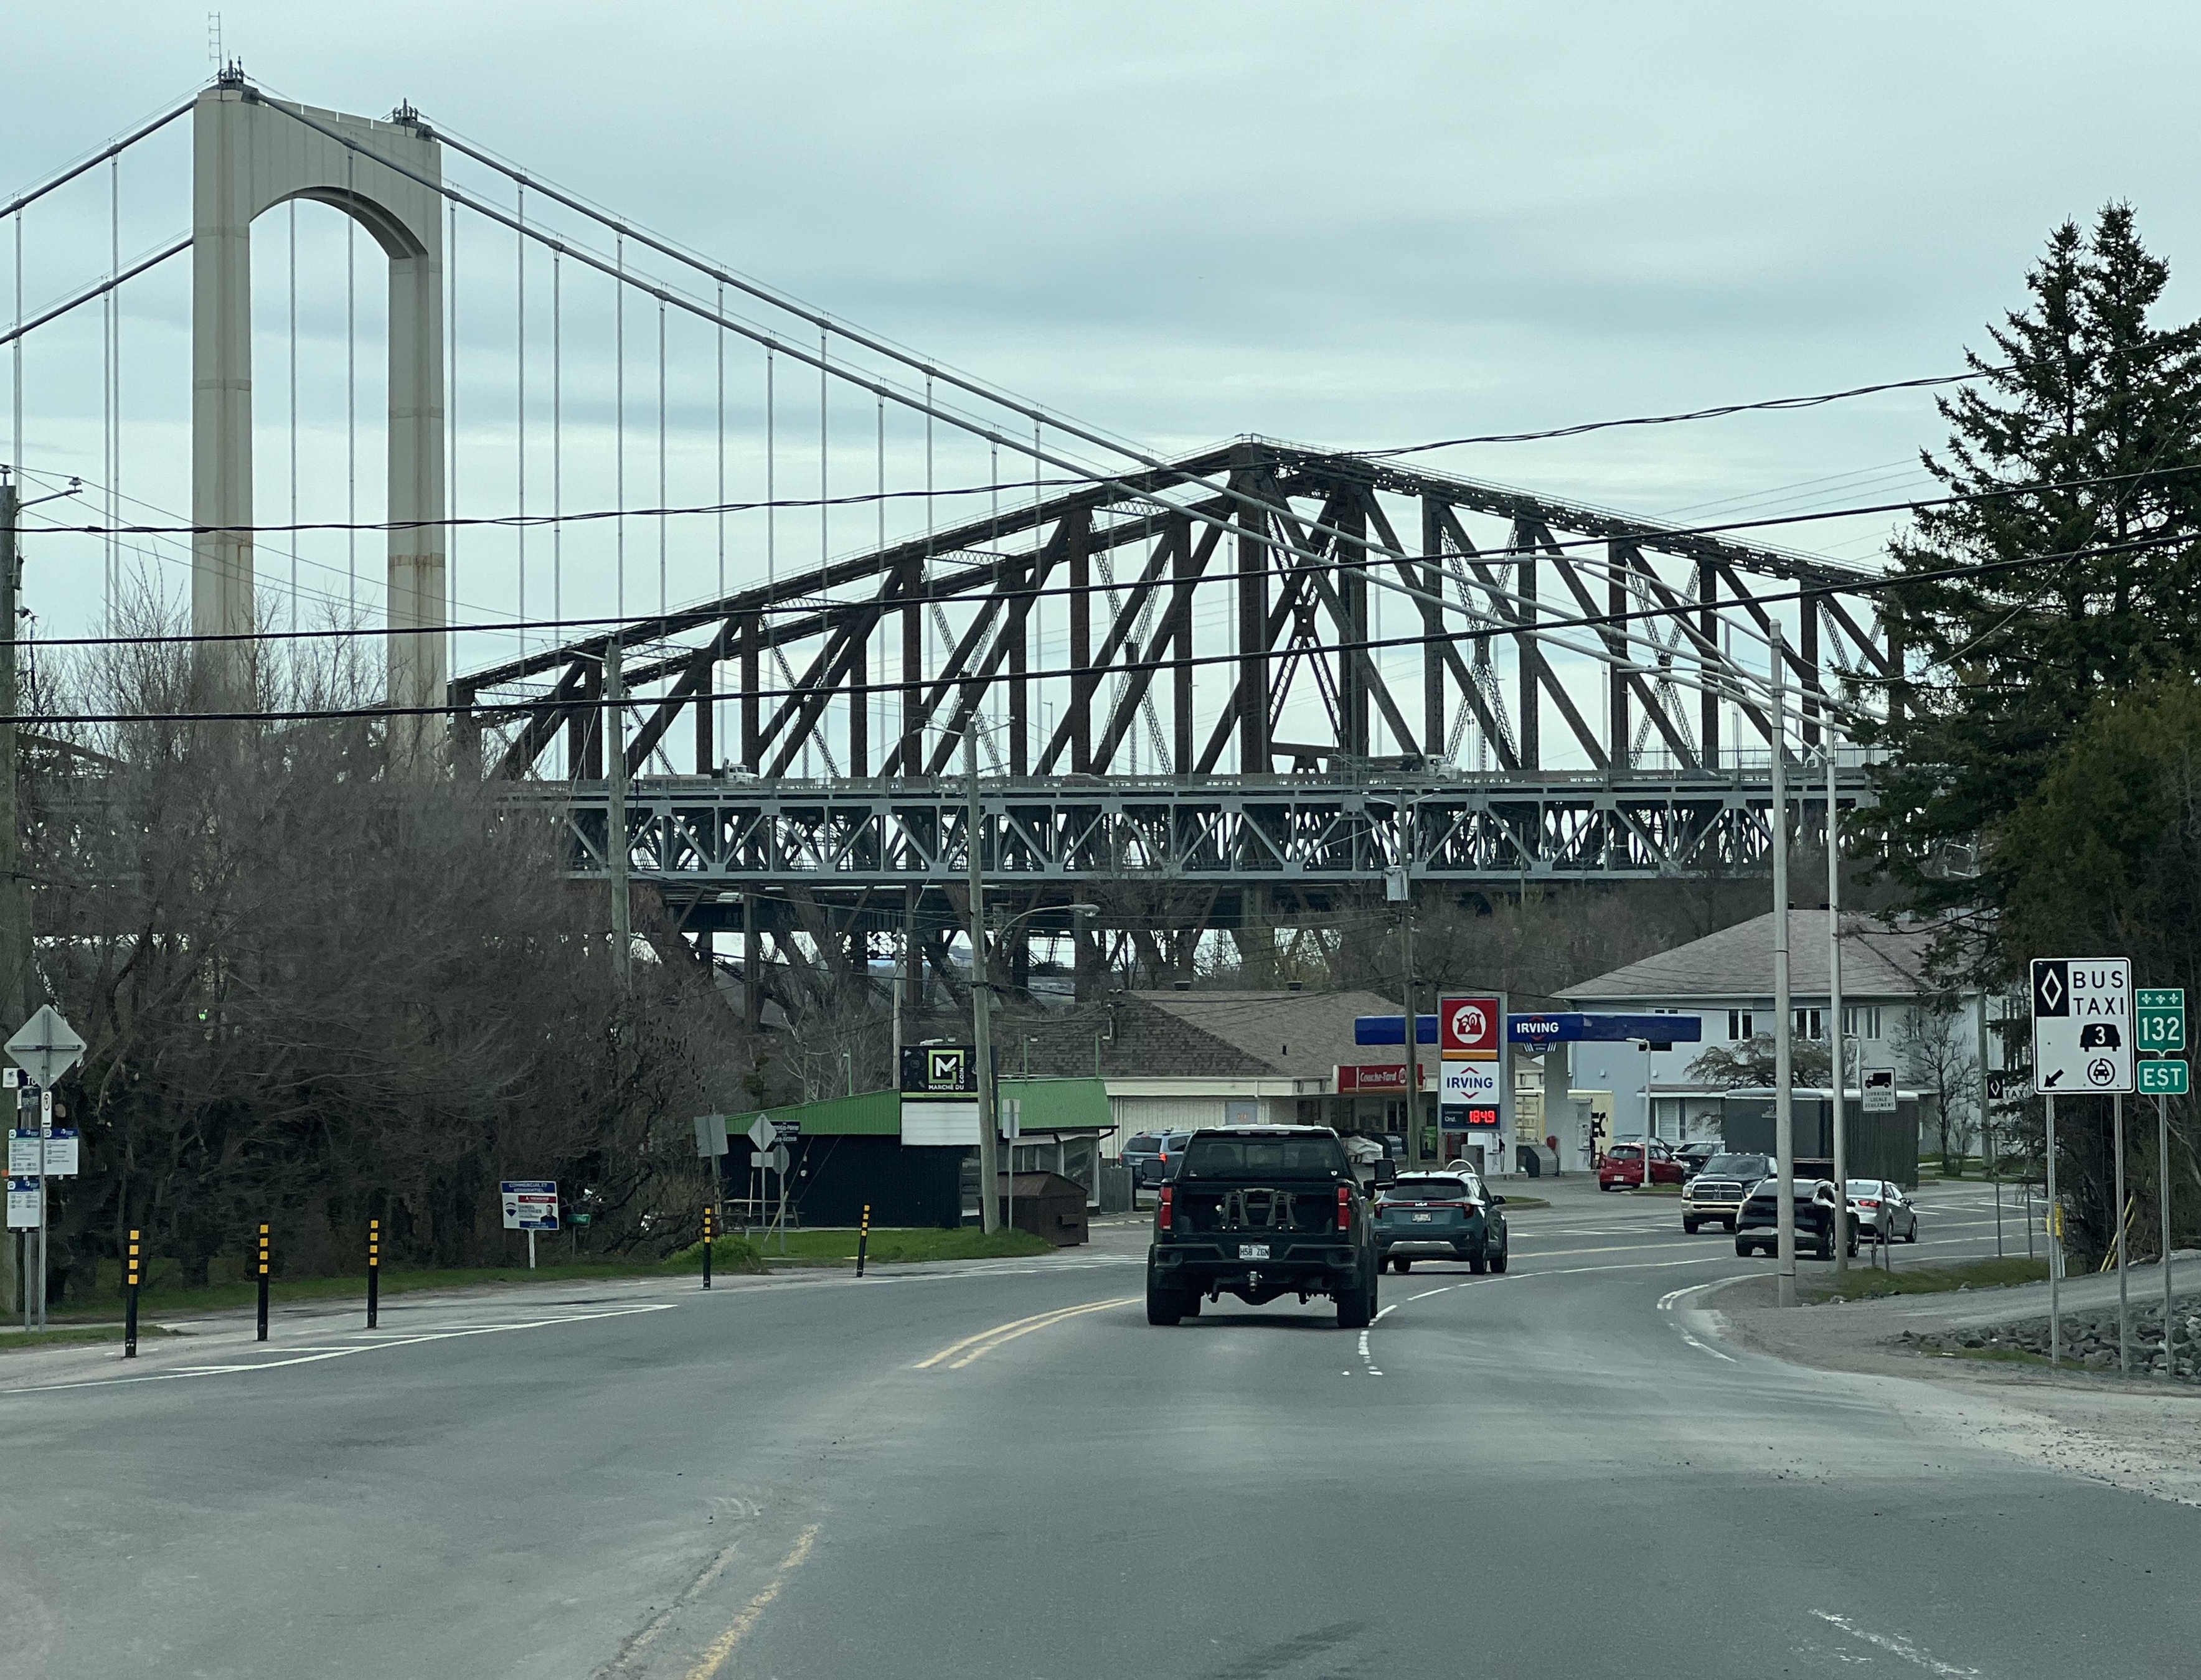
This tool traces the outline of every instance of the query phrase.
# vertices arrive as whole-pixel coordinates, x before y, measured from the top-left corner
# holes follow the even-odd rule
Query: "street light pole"
[[[1780,624],[1770,626],[1771,859],[1773,896],[1775,1039],[1775,1118],[1776,1176],[1781,1184],[1776,1201],[1777,1306],[1785,1308],[1795,1306],[1796,1238],[1793,1203],[1794,1173],[1788,864],[1786,828],[1785,711],[1785,640]]]
[[[603,656],[604,703],[600,729],[607,778],[606,862],[610,881],[612,953],[614,974],[623,992],[629,986],[632,957],[626,813],[627,767],[624,735],[625,700],[621,643],[617,635],[607,640]],[[754,986],[755,976],[748,975],[746,983]]]
[[[1412,960],[1412,910],[1411,867],[1411,822],[1403,791],[1400,808],[1400,875],[1404,892],[1400,899],[1402,940],[1402,988],[1403,1060],[1406,1084],[1403,1105],[1409,1169],[1417,1168],[1422,1163],[1422,1134],[1418,1103],[1418,1036]]]
[[[980,797],[976,741],[977,717],[966,719],[963,748],[968,799],[966,828],[974,1056],[977,1061],[982,1232],[990,1235],[999,1231],[999,1162],[997,1103],[990,1044],[990,1004],[984,920],[982,852],[983,813]]]
[[[1845,1050],[1840,938],[1840,893],[1838,797],[1838,738],[1828,711],[1825,723],[1827,815],[1825,828],[1828,860],[1828,930],[1829,977],[1829,1016],[1825,1027],[1830,1047],[1832,1150],[1838,1213],[1833,1264],[1838,1275],[1847,1270],[1849,1224],[1844,1075]],[[1881,1215],[1881,1234],[1885,1234],[1886,1212],[1884,1205]]]

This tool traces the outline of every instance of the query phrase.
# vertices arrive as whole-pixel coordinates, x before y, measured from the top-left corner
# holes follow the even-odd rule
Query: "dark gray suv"
[[[1125,1144],[1122,1159],[1130,1170],[1135,1187],[1153,1187],[1170,1177],[1192,1133],[1189,1130],[1135,1134]]]

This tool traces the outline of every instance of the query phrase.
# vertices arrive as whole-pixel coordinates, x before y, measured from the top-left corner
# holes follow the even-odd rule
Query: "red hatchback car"
[[[1600,1191],[1639,1187],[1643,1183],[1642,1144],[1623,1143],[1609,1146],[1598,1168]],[[1664,1144],[1654,1139],[1650,1143],[1652,1183],[1670,1183],[1679,1185],[1685,1180],[1684,1164],[1674,1158]]]

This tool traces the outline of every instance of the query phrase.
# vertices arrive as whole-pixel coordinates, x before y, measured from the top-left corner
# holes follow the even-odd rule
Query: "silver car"
[[[1861,1239],[1869,1242],[1896,1241],[1914,1244],[1917,1241],[1918,1224],[1915,1206],[1909,1202],[1900,1185],[1891,1181],[1850,1178],[1846,1182],[1848,1206]]]

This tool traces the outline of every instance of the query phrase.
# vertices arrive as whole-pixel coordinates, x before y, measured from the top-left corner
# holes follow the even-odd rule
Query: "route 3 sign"
[[[2120,957],[2036,959],[2031,963],[2034,1090],[2051,1095],[2128,1093],[2134,1090],[2134,1014],[2130,959]]]

